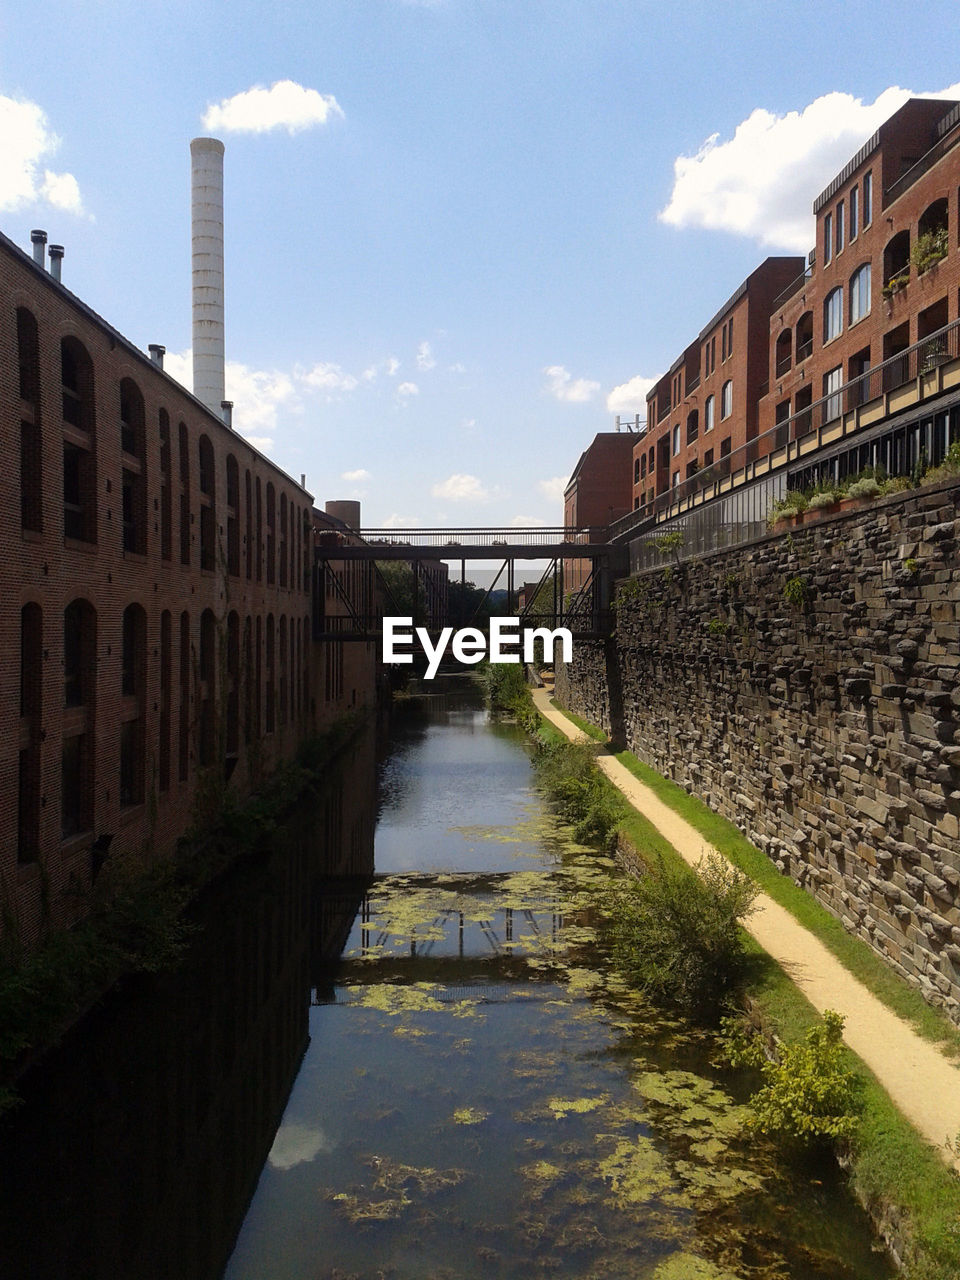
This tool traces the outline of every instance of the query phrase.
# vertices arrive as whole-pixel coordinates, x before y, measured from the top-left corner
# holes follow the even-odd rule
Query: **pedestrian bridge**
[[[412,614],[416,623],[438,631],[443,625],[470,625],[474,618],[451,617],[446,587],[459,564],[461,582],[466,581],[466,563],[481,561],[500,565],[484,600],[499,586],[507,590],[506,614],[517,613],[518,589],[515,570],[518,562],[545,562],[537,589],[518,614],[528,626],[567,626],[577,638],[596,637],[609,633],[612,582],[628,572],[627,549],[609,542],[606,528],[540,527],[377,528],[322,531],[314,548],[314,639],[369,640],[381,635],[383,614],[401,616]],[[388,582],[378,566],[395,562],[408,563],[413,569],[414,607],[398,608]],[[351,590],[343,567],[355,563],[373,565],[376,590]],[[448,566],[446,574],[438,568],[440,561]]]

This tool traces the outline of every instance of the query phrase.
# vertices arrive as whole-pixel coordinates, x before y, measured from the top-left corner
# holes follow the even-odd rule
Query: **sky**
[[[813,244],[812,201],[868,137],[911,94],[960,96],[960,5],[928,0],[919,27],[902,1],[787,4],[627,0],[313,0],[308,4],[168,0],[161,8],[120,0],[50,3],[34,12],[0,0],[0,230],[28,251],[34,226],[65,246],[63,283],[137,345],[165,344],[168,370],[190,388],[190,139],[205,134],[225,141],[227,397],[235,401],[234,425],[288,473],[305,479],[316,500],[360,498],[365,526],[559,524],[564,484],[593,435],[644,409],[646,391],[750,272],[768,255],[806,253]]]

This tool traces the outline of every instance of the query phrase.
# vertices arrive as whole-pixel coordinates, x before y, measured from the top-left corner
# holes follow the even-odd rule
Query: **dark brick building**
[[[0,236],[0,418],[5,464],[0,475],[0,727],[0,884],[6,921],[27,943],[82,914],[104,855],[139,860],[165,855],[191,823],[210,778],[226,779],[241,797],[322,723],[372,695],[372,681],[359,690],[311,640],[312,497],[162,370],[160,350],[151,360],[72,294],[37,261]]]

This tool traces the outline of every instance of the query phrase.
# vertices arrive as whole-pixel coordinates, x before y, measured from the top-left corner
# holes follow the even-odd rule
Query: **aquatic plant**
[[[582,843],[603,847],[611,846],[625,810],[623,800],[606,782],[596,767],[596,749],[581,743],[557,742],[542,747],[535,760],[539,783],[556,805],[561,816],[572,825],[575,839]]]

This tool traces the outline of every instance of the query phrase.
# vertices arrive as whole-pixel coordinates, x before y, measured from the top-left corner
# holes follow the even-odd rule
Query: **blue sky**
[[[225,140],[228,391],[238,427],[323,500],[361,496],[365,524],[559,522],[563,482],[592,436],[642,406],[646,381],[660,374],[749,272],[769,253],[806,251],[812,242],[811,200],[908,91],[941,94],[960,81],[960,8],[931,0],[920,22],[901,4],[648,3],[611,0],[320,0],[310,3],[169,3],[157,9],[117,0],[48,4],[32,13],[0,0],[0,229],[25,248],[36,225],[65,246],[64,282],[136,343],[164,343],[170,369],[189,382],[190,311],[189,140],[209,132]]]

